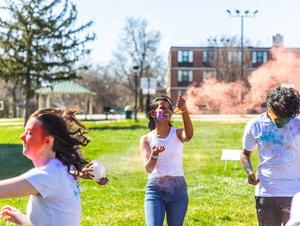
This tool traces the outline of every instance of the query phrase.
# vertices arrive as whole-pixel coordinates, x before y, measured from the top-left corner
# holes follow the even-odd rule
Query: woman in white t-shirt
[[[193,135],[193,126],[186,107],[186,103],[183,97],[179,97],[176,103],[176,107],[181,112],[184,126],[184,128],[178,129],[173,127],[170,123],[171,117],[173,113],[173,104],[171,99],[166,96],[160,96],[153,100],[148,116],[149,122],[148,127],[152,131],[141,137],[140,142],[140,149],[144,162],[144,167],[148,174],[148,179],[146,187],[145,200],[145,210],[146,222],[148,226],[158,226],[162,225],[166,213],[168,225],[175,226],[182,226],[187,209],[188,199],[187,189],[182,167],[182,161],[183,143],[190,140]]]
[[[80,199],[80,194],[76,179],[80,174],[87,178],[89,177],[88,170],[84,167],[87,163],[79,154],[79,147],[87,145],[89,140],[85,136],[85,128],[75,117],[76,110],[42,109],[33,113],[26,124],[25,130],[20,137],[23,143],[23,154],[33,162],[34,168],[23,174],[13,178],[0,181],[0,198],[9,198],[27,196],[31,195],[27,207],[27,215],[24,215],[16,209],[10,206],[3,207],[0,211],[0,217],[9,222],[13,222],[20,225],[67,226],[76,226],[80,225],[81,208]]]

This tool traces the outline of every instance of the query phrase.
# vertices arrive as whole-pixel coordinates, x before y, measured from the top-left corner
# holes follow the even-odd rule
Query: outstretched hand
[[[82,168],[82,172],[80,174],[80,178],[85,179],[92,179],[93,177],[93,175],[89,173],[93,172],[93,163],[91,162],[89,163]]]
[[[155,144],[152,148],[152,152],[158,154],[164,151],[165,150],[165,146],[155,146]]]
[[[83,168],[81,173],[80,174],[80,178],[85,179],[93,179],[94,177],[94,175],[90,173],[94,171],[93,164],[91,161],[90,163],[89,163]],[[109,179],[106,177],[102,178],[101,178],[95,182],[100,185],[106,185],[104,184],[108,183]]]
[[[23,214],[15,208],[10,206],[5,206],[1,208],[0,213],[0,218],[7,222],[11,222],[20,225],[32,225],[27,216]]]

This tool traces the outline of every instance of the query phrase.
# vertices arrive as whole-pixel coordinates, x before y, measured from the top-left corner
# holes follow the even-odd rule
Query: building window
[[[178,62],[181,63],[193,63],[193,51],[178,51]]]
[[[252,64],[257,65],[259,65],[267,62],[268,58],[268,52],[266,51],[253,51],[252,54]]]
[[[192,82],[193,80],[193,71],[189,70],[179,70],[178,73],[178,82]]]
[[[215,56],[214,52],[215,53],[214,51],[205,50],[203,51],[202,52],[202,62],[206,63],[207,62],[214,61],[214,54]]]
[[[229,62],[233,62],[240,61],[241,59],[241,51],[229,51],[228,54],[228,60]]]

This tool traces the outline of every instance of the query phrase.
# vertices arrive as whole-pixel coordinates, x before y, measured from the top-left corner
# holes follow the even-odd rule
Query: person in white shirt
[[[148,127],[152,131],[141,137],[140,142],[140,149],[144,164],[145,169],[148,174],[148,181],[146,186],[145,199],[145,208],[146,222],[148,226],[159,226],[163,225],[164,217],[166,213],[168,226],[179,226],[183,225],[184,218],[187,210],[188,200],[187,188],[182,167],[182,161],[183,143],[189,141],[193,135],[193,126],[187,110],[185,99],[180,96],[176,103],[177,109],[181,112],[183,121],[184,128],[176,129],[170,123],[171,117],[173,113],[173,102],[168,96],[160,96],[153,100],[148,116],[149,122]]]
[[[279,87],[270,91],[267,96],[267,103],[268,111],[249,121],[245,128],[243,139],[243,151],[241,154],[241,162],[248,176],[248,180],[249,184],[256,185],[255,197],[256,201],[256,208],[259,225],[270,226],[285,225],[289,219],[292,198],[300,189],[300,119],[298,115],[300,107],[300,97],[298,92],[295,88]],[[251,160],[251,154],[257,146],[259,154],[259,163],[257,177],[254,172]]]
[[[290,213],[290,218],[286,226],[300,226],[300,192],[299,192],[295,194],[292,200],[291,208]]]
[[[33,162],[34,168],[19,176],[12,178],[0,181],[0,198],[10,198],[26,196],[30,196],[27,208],[27,215],[23,214],[13,207],[9,206],[3,207],[0,211],[0,217],[7,221],[22,225],[65,226],[79,226],[81,213],[80,193],[76,179],[80,175],[86,178],[90,178],[89,172],[90,168],[84,168],[87,163],[79,153],[79,147],[87,145],[89,141],[85,135],[85,128],[75,117],[76,110],[42,109],[33,113],[26,124],[25,130],[20,137],[23,143],[23,154]]]

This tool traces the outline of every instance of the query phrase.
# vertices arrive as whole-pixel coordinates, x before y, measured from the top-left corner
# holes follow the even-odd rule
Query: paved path
[[[235,114],[229,115],[211,114],[208,114],[204,115],[191,115],[192,120],[195,121],[209,121],[226,122],[238,123],[237,122],[243,123],[256,116],[257,115],[241,115]],[[90,116],[80,115],[76,116],[81,120],[97,120],[105,122],[109,122],[111,120],[124,120],[126,116],[117,114],[115,115],[108,115],[106,121],[106,116],[103,114],[97,114]],[[7,118],[5,119],[0,119],[0,126],[15,125],[22,126],[23,124],[23,119],[18,118],[16,119]],[[172,118],[174,119],[172,120],[180,120],[182,115],[178,114],[174,114]],[[138,119],[143,119],[145,118],[145,114],[138,114]]]

